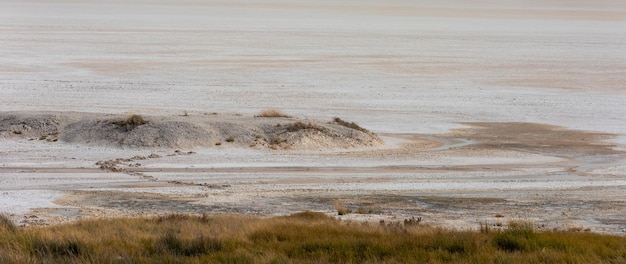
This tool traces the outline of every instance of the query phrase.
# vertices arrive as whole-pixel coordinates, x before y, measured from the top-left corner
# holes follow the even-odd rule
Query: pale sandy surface
[[[619,1],[485,1],[468,3],[461,1],[110,1],[0,1],[0,111],[63,111],[119,114],[132,112],[155,116],[202,115],[209,113],[253,115],[268,107],[278,108],[297,117],[328,119],[338,115],[380,134],[387,144],[383,147],[348,150],[277,151],[225,146],[182,150],[196,152],[192,155],[172,155],[175,149],[145,149],[9,139],[0,142],[0,208],[26,224],[42,224],[91,216],[136,215],[175,212],[239,212],[270,215],[307,210],[333,212],[335,202],[350,207],[371,209],[371,214],[352,214],[346,218],[387,219],[422,216],[427,223],[449,227],[476,228],[479,221],[502,222],[519,218],[532,220],[547,228],[585,227],[598,232],[621,233],[626,227],[626,166],[623,152],[626,142],[626,4]],[[123,174],[97,170],[96,161],[154,154],[164,157],[142,161],[140,166]],[[475,130],[451,131],[468,126],[462,122],[529,122],[520,126],[492,127],[491,137]],[[568,129],[601,132],[596,135],[580,132],[560,133]],[[563,128],[537,127],[530,123],[550,124]],[[532,130],[506,138],[526,126]]]

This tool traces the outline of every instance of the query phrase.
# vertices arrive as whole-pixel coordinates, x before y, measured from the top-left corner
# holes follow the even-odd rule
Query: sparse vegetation
[[[110,121],[109,124],[114,124],[118,126],[126,131],[130,131],[136,128],[137,127],[148,123],[148,121],[144,119],[141,115],[135,114],[134,114],[119,120]]]
[[[407,226],[416,226],[420,224],[422,220],[422,217],[412,217],[404,220],[404,225]]]
[[[373,209],[363,207],[359,207],[355,209],[350,209],[344,206],[340,203],[336,201],[333,205],[335,210],[336,210],[338,215],[357,214],[370,214],[375,213]]]
[[[297,131],[310,129],[311,130],[324,131],[324,128],[320,126],[316,125],[312,123],[304,123],[299,121],[294,123],[284,126],[284,129],[289,132],[297,132]]]
[[[230,136],[226,138],[225,141],[229,143],[231,143],[235,141],[235,138],[232,136]]]
[[[370,214],[374,213],[374,210],[368,208],[360,207],[356,210],[357,215],[358,214]]]
[[[338,202],[336,202],[335,204],[334,202],[334,207],[337,212],[338,215],[346,215],[352,213],[352,210],[348,209]]]
[[[254,117],[259,117],[278,118],[289,118],[290,116],[285,114],[280,111],[276,109],[266,109],[264,110],[263,110],[257,115]]]
[[[275,137],[271,139],[270,144],[272,145],[276,145],[286,142],[286,140],[280,137]]]
[[[343,126],[360,131],[366,133],[371,133],[366,129],[361,127],[357,124],[353,122],[348,122],[341,119],[337,117],[336,117],[332,120],[336,123]]]
[[[5,214],[0,214],[0,232],[2,232],[2,230],[6,230],[7,231],[12,232],[16,230],[16,226],[15,225],[9,216]]]
[[[626,237],[576,232],[535,232],[529,223],[509,224],[508,230],[484,232],[456,231],[434,228],[423,225],[383,224],[362,224],[346,223],[320,213],[304,212],[295,215],[265,219],[242,216],[191,216],[178,214],[153,218],[109,219],[79,221],[74,223],[41,228],[6,228],[5,221],[0,221],[0,263],[313,263],[539,263],[626,263]]]

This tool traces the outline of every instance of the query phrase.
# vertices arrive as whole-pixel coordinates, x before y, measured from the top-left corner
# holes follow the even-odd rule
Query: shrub
[[[310,123],[304,123],[299,121],[288,125],[284,127],[286,131],[291,132],[296,132],[302,130],[307,130],[307,129],[320,131],[323,132],[324,130],[324,128],[314,124]]]
[[[366,133],[368,133],[370,132],[366,129],[361,127],[357,124],[353,122],[348,122],[336,117],[333,121],[338,124],[343,126]]]
[[[276,109],[266,109],[264,110],[263,110],[257,115],[254,117],[264,117],[277,118],[281,117],[284,118],[288,118],[292,116],[287,115]]]
[[[119,120],[111,121],[108,123],[117,125],[126,131],[130,131],[136,128],[137,127],[148,123],[148,121],[144,119],[141,115],[135,114],[132,115],[126,118]]]
[[[287,141],[287,140],[280,137],[275,137],[271,139],[269,143],[272,145],[278,145],[283,143]]]
[[[346,215],[352,213],[352,210],[346,208],[338,202],[336,202],[335,204],[334,202],[334,207],[338,214],[339,215]]]

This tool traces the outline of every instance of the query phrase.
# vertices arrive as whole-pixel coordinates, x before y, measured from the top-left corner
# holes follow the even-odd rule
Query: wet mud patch
[[[611,134],[585,131],[571,130],[561,127],[544,124],[512,122],[496,122],[492,123],[482,122],[474,123],[461,123],[472,127],[470,128],[456,130],[445,136],[455,138],[462,137],[478,142],[468,147],[479,147],[495,149],[505,149],[555,155],[571,156],[592,155],[606,155],[623,154],[623,152],[615,150],[616,145],[605,141],[614,138],[616,135]]]
[[[340,206],[357,213],[378,214],[415,213],[419,213],[431,211],[444,211],[464,209],[479,209],[487,207],[506,203],[506,200],[498,198],[469,197],[429,196],[395,195],[382,194],[380,195],[357,195],[344,194],[333,196],[303,198],[313,203],[330,205],[335,207]]]
[[[597,218],[596,220],[603,224],[608,225],[617,225],[625,227],[621,230],[624,232],[626,232],[626,216],[616,216],[608,217],[604,216],[606,217]]]
[[[439,196],[420,196],[414,198],[416,203],[422,204],[429,208],[436,209],[458,209],[479,208],[483,208],[486,206],[490,206],[507,203],[505,199],[498,198],[484,197],[461,197]]]
[[[182,196],[148,193],[135,193],[111,191],[96,191],[92,192],[74,192],[70,197],[66,197],[62,203],[66,205],[81,207],[96,208],[100,208],[117,212],[122,215],[148,215],[178,213],[194,214],[213,213],[235,213],[256,214],[260,213],[260,209],[247,206],[241,206],[229,204],[225,205],[219,204],[205,205],[207,204],[197,204],[197,197],[195,198],[191,195]]]

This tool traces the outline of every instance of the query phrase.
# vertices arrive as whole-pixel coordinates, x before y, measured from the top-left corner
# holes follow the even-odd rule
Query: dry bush
[[[412,218],[408,218],[404,220],[404,225],[407,226],[415,226],[419,225],[422,221],[422,217],[416,217],[418,218],[413,217]]]
[[[109,124],[113,124],[118,126],[126,131],[130,131],[136,128],[137,127],[148,123],[148,121],[144,119],[141,115],[135,114],[134,114],[119,120],[110,121]]]
[[[260,117],[279,118],[289,118],[292,116],[287,115],[276,109],[267,109],[263,110],[257,115],[254,117]]]
[[[348,122],[343,120],[338,117],[337,117],[333,119],[334,122],[340,125],[356,130],[366,133],[371,133],[366,129],[361,127],[357,124],[353,122]]]
[[[302,130],[307,130],[307,129],[311,130],[315,130],[323,132],[326,130],[324,128],[318,125],[308,122],[310,123],[304,123],[299,121],[297,122],[283,126],[286,131],[291,132],[296,132]]]
[[[277,136],[277,137],[272,138],[269,142],[270,145],[279,145],[283,143],[287,142],[287,140],[283,138]]]
[[[334,205],[335,210],[336,210],[338,215],[346,215],[352,213],[352,210],[348,209],[338,202],[335,202]]]

